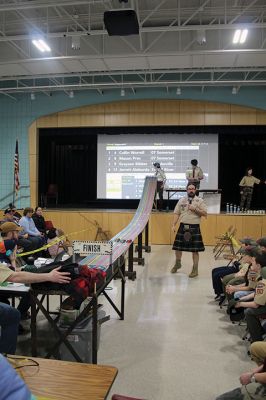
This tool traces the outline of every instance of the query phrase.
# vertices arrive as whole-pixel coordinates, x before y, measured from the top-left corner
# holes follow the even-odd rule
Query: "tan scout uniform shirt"
[[[201,217],[194,212],[195,211],[188,210],[189,201],[189,197],[182,197],[175,206],[174,213],[180,215],[179,221],[180,223],[191,224],[200,224]],[[197,208],[203,211],[207,212],[207,207],[202,198],[195,196],[193,199],[191,204]]]
[[[6,266],[0,263],[0,283],[2,283],[6,281],[7,279],[8,281],[9,276],[12,275],[13,271]]]
[[[164,172],[161,168],[160,168],[156,170],[155,175],[157,177],[157,181],[160,182],[161,182],[165,183],[166,179],[166,176]]]
[[[262,306],[266,305],[266,280],[264,279],[260,281],[259,281],[256,287],[255,293],[254,302],[259,305]]]
[[[244,263],[240,265],[239,268],[239,273],[241,270],[241,275],[244,276],[248,270],[250,264],[248,263]]]
[[[241,271],[241,272],[246,273],[248,270],[250,264],[248,263],[244,263],[242,264],[241,264],[239,268]]]
[[[248,282],[248,284],[249,288],[254,289],[256,288],[257,284],[257,282],[260,277],[261,276],[259,272],[256,272],[250,269],[247,276]]]
[[[194,170],[192,167],[191,167],[186,170],[186,178],[189,182],[198,181],[202,179],[203,177],[203,172],[201,168],[197,166],[196,166]],[[194,177],[193,174],[193,169],[194,171]]]
[[[244,176],[241,181],[239,185],[239,186],[243,186],[252,187],[255,185],[253,184],[258,184],[260,183],[260,179],[257,178],[253,176]]]

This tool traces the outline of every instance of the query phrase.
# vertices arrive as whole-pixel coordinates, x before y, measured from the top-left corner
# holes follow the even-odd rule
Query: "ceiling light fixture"
[[[69,98],[74,98],[74,93],[75,92],[71,91],[69,93]]]
[[[242,30],[242,32],[240,38],[240,44],[245,43],[248,33],[248,31],[249,30],[246,29]]]
[[[35,39],[31,41],[33,42],[32,43],[36,46],[39,51],[44,52],[50,52],[51,50],[51,49],[46,42],[42,39]]]
[[[182,93],[182,91],[180,87],[177,87],[176,91],[176,95],[181,95]]]
[[[241,30],[239,29],[235,31],[233,39],[233,44],[241,44],[245,43],[248,33],[248,29]]]
[[[125,96],[125,89],[121,89],[120,95],[123,97]]]
[[[203,45],[206,44],[206,34],[205,30],[197,30],[196,33],[196,38],[197,42],[199,45]]]
[[[71,47],[72,49],[78,51],[76,50],[80,50],[80,47],[81,37],[77,35],[78,36],[72,36],[72,40]]]
[[[30,99],[33,101],[34,101],[36,97],[35,98],[35,93],[31,93],[30,95]]]
[[[238,91],[237,87],[233,87],[232,90],[232,94],[235,95],[236,95]]]

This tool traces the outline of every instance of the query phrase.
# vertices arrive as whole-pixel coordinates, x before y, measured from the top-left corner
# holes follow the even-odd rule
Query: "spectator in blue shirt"
[[[23,213],[23,217],[19,220],[19,224],[23,229],[23,230],[20,235],[28,235],[28,239],[33,242],[36,246],[35,248],[43,247],[41,246],[45,243],[45,239],[44,236],[36,227],[32,217],[33,213],[33,209],[29,207],[28,207],[24,209]]]

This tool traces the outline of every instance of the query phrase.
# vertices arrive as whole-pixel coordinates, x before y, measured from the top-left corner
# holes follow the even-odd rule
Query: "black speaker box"
[[[132,9],[123,9],[119,10],[112,10],[104,12],[104,21],[105,27],[107,31],[110,36],[124,36],[136,34],[139,34],[139,26],[137,17],[136,12]]]

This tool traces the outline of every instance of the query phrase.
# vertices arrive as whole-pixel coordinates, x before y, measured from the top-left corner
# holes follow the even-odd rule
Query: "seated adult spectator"
[[[37,242],[28,238],[28,234],[23,234],[20,232],[19,231],[18,246],[23,249],[24,252],[28,252],[36,249],[37,247]],[[14,215],[11,208],[4,210],[4,217],[1,221],[0,224],[4,223],[5,222],[10,222],[15,223],[18,225],[19,225],[18,220],[18,218],[14,217]]]
[[[18,222],[16,221],[15,220],[12,212],[13,211],[9,208],[4,211],[4,215],[0,222],[1,224],[5,222]]]
[[[240,382],[242,386],[225,393],[217,397],[216,400],[246,400],[250,399],[257,400],[261,400],[266,398],[266,359],[264,364],[248,372],[244,373],[240,376]]]
[[[16,211],[16,207],[11,204],[13,203],[10,203],[8,208],[4,211],[4,216],[1,220],[0,223],[9,222],[13,222],[18,223],[19,219],[23,216]]]
[[[18,233],[23,229],[16,224],[11,222],[6,222],[0,226],[1,234],[4,240],[0,244],[0,262],[1,264],[5,263],[9,269],[9,270],[17,271],[16,264],[16,254],[18,238]],[[22,298],[18,306],[18,309],[21,315],[21,319],[27,319],[27,313],[30,306],[30,301],[29,294],[25,294]],[[8,297],[3,294],[0,297],[0,301],[8,304]],[[41,282],[39,281],[33,281],[36,282]],[[43,280],[40,281],[43,282]]]
[[[68,272],[59,272],[60,267],[55,269],[48,273],[36,274],[28,272],[15,270],[16,265],[15,262],[17,243],[18,233],[21,228],[14,223],[8,222],[0,225],[0,231],[5,231],[6,235],[8,230],[8,238],[0,242],[0,283],[6,282],[25,283],[53,282],[63,284],[68,283],[70,279]],[[18,307],[18,311],[6,304],[0,303],[0,324],[1,328],[0,343],[0,352],[9,353],[13,353],[15,352],[19,321],[24,312],[28,310],[29,304],[29,299],[26,294],[22,299]],[[2,295],[1,298],[6,303],[9,299]]]
[[[49,282],[64,284],[70,282],[69,272],[59,272],[60,267],[55,269],[48,273],[43,273],[37,274],[29,272],[21,271],[17,272],[13,271],[4,264],[0,264],[0,284],[6,281],[16,283],[23,283],[28,284],[32,283]],[[1,328],[0,345],[0,352],[12,354],[15,353],[18,330],[18,326],[20,319],[20,315],[19,311],[8,305],[0,302],[0,324]]]
[[[28,240],[27,239],[28,235],[26,234],[24,235],[20,234],[18,241],[18,246],[20,247],[26,252],[33,250],[35,250],[36,247]],[[4,223],[5,222],[13,222],[19,226],[17,218],[15,219],[11,208],[7,208],[4,212],[4,218],[0,221],[0,225]]]
[[[46,232],[46,229],[45,220],[42,214],[42,208],[38,206],[38,207],[35,208],[35,212],[33,213],[32,218],[38,231],[44,234],[45,236]]]
[[[35,240],[34,238],[32,241],[28,234],[23,234],[20,229],[18,236],[17,243],[18,247],[19,247],[23,249],[23,252],[29,252],[34,250],[37,248],[38,244]],[[0,227],[3,223],[7,222],[16,224],[18,226],[20,225],[14,220],[12,215],[10,213],[9,216],[11,215],[11,218],[9,218],[9,217],[0,224]],[[4,228],[1,232],[1,236],[4,238],[6,235],[5,229]]]
[[[11,210],[14,217],[18,220],[19,220],[22,216],[17,210],[16,206],[11,203],[9,203],[9,207]]]
[[[32,218],[33,210],[31,207],[26,207],[23,212],[23,216],[19,221],[19,225],[23,228],[22,233],[22,235],[26,234],[28,235],[27,239],[29,239],[34,244],[36,249],[37,248],[42,247],[42,246],[45,242],[44,236],[36,227],[34,222]]]
[[[13,222],[6,222],[2,224],[1,223],[0,228],[1,234],[3,241],[0,242],[0,263],[5,263],[9,265],[13,270],[16,270],[15,254],[14,250],[17,245],[18,239],[18,233],[23,229]]]

